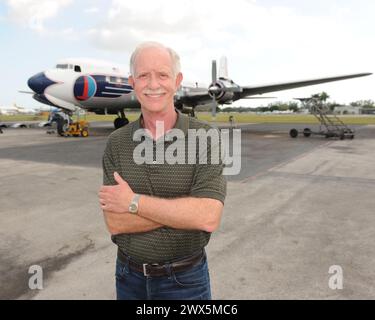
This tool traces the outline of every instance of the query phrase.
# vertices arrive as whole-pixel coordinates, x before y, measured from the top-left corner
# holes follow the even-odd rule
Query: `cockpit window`
[[[76,72],[81,72],[81,67],[79,65],[67,64],[57,64],[56,67],[58,69],[62,69],[67,70],[65,69],[74,70]]]
[[[58,69],[68,69],[68,64],[57,64],[56,67]]]

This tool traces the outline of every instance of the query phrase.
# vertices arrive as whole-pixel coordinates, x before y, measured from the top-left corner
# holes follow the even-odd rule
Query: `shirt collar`
[[[179,129],[183,131],[185,136],[187,135],[189,126],[189,116],[182,114],[179,110],[175,109],[175,110],[177,114],[177,119],[175,124],[173,128],[175,129]],[[135,131],[143,128],[142,123],[143,116],[141,112],[141,114],[140,117],[134,122],[133,127],[132,136],[134,136]]]

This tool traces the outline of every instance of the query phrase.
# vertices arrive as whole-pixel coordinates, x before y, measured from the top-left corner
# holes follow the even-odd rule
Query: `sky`
[[[184,79],[190,82],[209,85],[211,76],[211,60],[227,56],[229,76],[239,85],[252,85],[272,83],[359,72],[375,72],[375,28],[373,22],[375,14],[375,1],[371,0],[217,0],[136,0],[0,0],[0,64],[1,68],[0,105],[9,105],[16,103],[27,108],[41,106],[30,95],[19,93],[18,90],[28,90],[27,81],[30,76],[54,66],[58,60],[69,57],[86,57],[111,61],[127,66],[129,58],[136,45],[143,41],[159,41],[175,49],[180,55]],[[359,100],[375,99],[375,75],[368,77],[268,94],[278,98],[274,100],[244,100],[236,102],[237,106],[258,106],[277,101],[289,101],[297,97],[306,97],[325,91],[330,95],[330,101],[344,104]]]

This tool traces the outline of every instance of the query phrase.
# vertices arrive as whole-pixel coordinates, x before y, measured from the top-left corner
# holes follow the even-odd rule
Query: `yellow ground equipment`
[[[86,137],[89,135],[88,128],[88,122],[84,120],[80,120],[71,123],[64,132],[64,136],[72,136],[79,137],[77,136]]]

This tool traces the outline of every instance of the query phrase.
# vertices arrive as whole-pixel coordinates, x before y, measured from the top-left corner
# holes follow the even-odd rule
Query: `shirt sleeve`
[[[226,185],[227,183],[225,178],[223,175],[223,171],[224,165],[220,156],[219,161],[215,160],[212,161],[211,156],[212,152],[220,155],[220,142],[211,146],[210,142],[207,145],[207,152],[200,152],[199,155],[200,159],[206,158],[206,163],[199,163],[199,159],[197,159],[195,172],[194,174],[193,183],[190,195],[194,197],[205,198],[210,198],[215,199],[220,201],[224,204],[225,199],[226,195]]]

